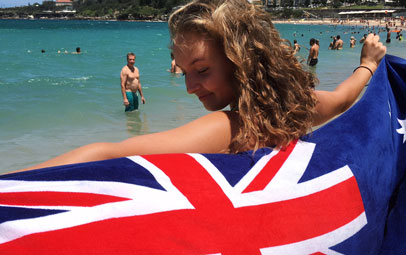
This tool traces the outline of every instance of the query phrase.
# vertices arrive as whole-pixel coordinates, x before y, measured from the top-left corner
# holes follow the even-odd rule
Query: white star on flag
[[[395,130],[400,134],[403,134],[403,143],[405,143],[406,139],[406,118],[405,120],[401,120],[397,119],[399,123],[401,126],[401,128]]]

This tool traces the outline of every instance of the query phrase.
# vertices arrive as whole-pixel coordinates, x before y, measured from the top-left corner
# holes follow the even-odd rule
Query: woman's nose
[[[186,74],[185,77],[185,81],[187,92],[187,93],[192,94],[193,94],[198,90],[200,86],[199,82],[190,75]]]

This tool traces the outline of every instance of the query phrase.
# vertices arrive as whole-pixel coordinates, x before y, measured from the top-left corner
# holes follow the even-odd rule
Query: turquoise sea
[[[92,142],[116,142],[135,135],[156,132],[179,126],[207,113],[195,96],[186,94],[183,77],[169,73],[170,63],[169,37],[166,23],[139,22],[96,21],[39,20],[0,20],[0,173],[26,167],[46,160],[67,151]],[[352,72],[359,62],[360,44],[353,49],[349,48],[349,39],[352,34],[359,40],[366,30],[344,26],[277,24],[282,36],[291,41],[296,38],[300,44],[308,48],[308,42],[311,36],[320,40],[320,50],[319,63],[313,71],[317,74],[320,82],[318,89],[332,90]],[[139,69],[146,102],[137,112],[124,113],[120,88],[119,72],[126,63],[126,52],[134,52],[137,56],[136,65]],[[388,53],[394,55],[406,58],[406,41],[396,41],[393,34],[392,43],[388,45]],[[331,40],[330,36],[340,34],[345,44],[343,51],[331,51],[327,49]],[[77,55],[70,53],[80,46],[83,54]],[[308,52],[303,46],[300,54],[303,58],[307,57]]]

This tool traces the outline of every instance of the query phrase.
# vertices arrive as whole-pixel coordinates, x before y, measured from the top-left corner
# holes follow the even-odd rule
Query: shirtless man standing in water
[[[315,66],[318,62],[319,46],[316,42],[316,39],[312,38],[311,38],[309,43],[311,47],[309,51],[308,59],[307,60],[307,64],[310,66]]]
[[[135,62],[135,53],[127,53],[127,65],[123,67],[120,74],[121,84],[121,88],[123,99],[123,103],[125,107],[125,111],[132,111],[138,109],[138,97],[136,92],[138,91],[141,97],[142,104],[145,104],[145,99],[142,92],[141,84],[139,78],[139,72],[138,68],[134,66]]]
[[[335,49],[338,50],[342,50],[343,48],[343,41],[340,37],[340,35],[338,35],[336,36],[337,40],[335,46],[334,50]]]

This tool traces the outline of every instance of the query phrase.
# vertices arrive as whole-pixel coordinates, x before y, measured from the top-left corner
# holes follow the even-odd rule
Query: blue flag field
[[[284,150],[261,149],[254,154],[248,152],[237,154],[171,154],[140,156],[40,169],[0,176],[0,255],[45,254],[302,254],[405,254],[406,247],[406,60],[386,54],[362,98],[348,111],[314,132],[292,143]]]

